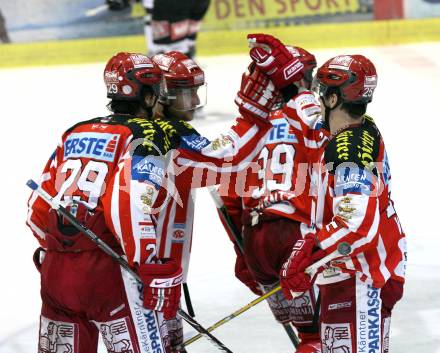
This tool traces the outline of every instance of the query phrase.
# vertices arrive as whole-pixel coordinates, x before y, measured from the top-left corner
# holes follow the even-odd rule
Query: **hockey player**
[[[317,71],[317,86],[325,119],[324,127],[330,132],[330,140],[318,155],[319,167],[314,169],[312,190],[316,192],[313,202],[312,227],[304,239],[295,243],[290,257],[283,266],[281,273],[281,284],[287,297],[292,297],[292,292],[303,292],[309,290],[312,284],[312,278],[304,273],[305,268],[324,255],[332,253],[341,242],[351,245],[351,255],[333,260],[317,277],[322,297],[322,308],[320,316],[320,330],[323,352],[345,351],[350,352],[388,352],[391,311],[403,293],[406,258],[406,240],[389,194],[391,177],[388,160],[382,137],[372,118],[365,115],[367,106],[372,100],[377,81],[376,69],[371,61],[362,55],[340,55],[329,60]],[[273,60],[277,60],[276,55],[266,54]],[[261,38],[269,46],[274,43]]]
[[[302,48],[285,46],[292,55],[300,60],[304,66],[304,77],[293,86],[282,87],[284,94],[289,103],[283,108],[271,113],[269,119],[273,126],[266,138],[264,146],[257,158],[258,170],[248,170],[241,182],[234,185],[221,185],[219,191],[236,230],[240,230],[239,239],[243,234],[243,252],[240,248],[234,234],[230,234],[237,255],[235,267],[235,276],[259,296],[262,288],[266,293],[279,285],[279,273],[282,265],[290,255],[292,247],[301,237],[300,222],[309,224],[311,203],[308,191],[310,179],[308,174],[310,154],[315,153],[325,140],[324,134],[313,142],[303,132],[301,128],[290,126],[286,118],[308,121],[319,120],[321,109],[318,102],[310,90],[316,61],[315,56]],[[320,340],[318,330],[318,321],[319,309],[316,305],[319,290],[315,287],[298,299],[287,300],[281,291],[268,298],[268,303],[277,321],[285,325],[291,323],[297,328],[301,342],[296,352],[320,352]]]
[[[148,52],[149,55],[153,55],[173,51],[179,51],[191,58],[195,57],[196,49],[196,37],[201,25],[202,20],[209,8],[210,0],[187,0],[183,1],[177,0],[143,0],[143,4],[146,12],[144,29]]]
[[[180,297],[181,267],[175,260],[148,257],[147,249],[138,249],[137,258],[129,257],[130,263],[138,272],[143,281],[143,302],[139,295],[136,282],[110,258],[47,205],[37,194],[33,193],[30,198],[27,223],[42,246],[35,253],[34,260],[41,274],[41,286],[42,308],[40,322],[40,335],[39,352],[58,352],[57,347],[46,347],[49,343],[65,347],[65,351],[80,353],[97,352],[98,332],[105,333],[104,340],[109,352],[113,352],[113,346],[122,345],[125,352],[150,352],[154,351],[171,352],[164,322],[158,311],[163,312],[165,319],[173,318],[176,314]],[[107,95],[111,100],[108,106],[112,112],[111,116],[100,117],[77,123],[64,133],[58,146],[48,162],[40,180],[41,187],[69,209],[79,221],[89,228],[118,253],[132,254],[131,244],[118,242],[105,220],[103,212],[103,200],[107,195],[106,186],[114,175],[118,165],[130,149],[130,142],[137,139],[146,139],[158,145],[163,139],[162,129],[149,119],[152,113],[162,75],[160,70],[154,62],[142,54],[119,53],[110,59],[104,71],[104,80],[107,86]],[[142,217],[144,238],[155,237],[149,214]],[[157,154],[150,144],[142,144],[134,150],[139,154]],[[168,282],[173,282],[158,296],[154,283]]]
[[[268,78],[253,65],[250,72],[244,75],[237,100],[241,117],[237,118],[236,123],[229,131],[211,142],[199,135],[195,129],[188,123],[192,118],[193,111],[204,103],[203,92],[205,86],[204,73],[196,63],[180,52],[171,52],[154,56],[154,60],[162,70],[163,74],[160,97],[155,115],[151,120],[160,127],[164,133],[159,149],[171,152],[161,158],[139,155],[136,152],[121,162],[112,182],[108,185],[105,212],[110,228],[122,244],[130,245],[131,251],[125,251],[130,261],[138,260],[139,249],[147,249],[151,257],[157,256],[176,259],[183,268],[185,281],[188,268],[191,245],[194,207],[194,194],[191,189],[219,183],[222,177],[226,180],[245,168],[256,156],[262,147],[264,138],[271,126],[266,118],[279,97],[272,94],[273,86]],[[175,320],[171,325],[172,333],[171,337],[174,348],[183,341],[179,322]],[[151,215],[156,232],[156,238],[145,236],[144,214]],[[302,65],[290,79],[297,80],[302,77]],[[132,211],[127,218],[127,209]]]

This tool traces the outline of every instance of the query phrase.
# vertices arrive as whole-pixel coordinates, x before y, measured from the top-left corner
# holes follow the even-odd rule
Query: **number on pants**
[[[96,208],[100,196],[102,195],[104,182],[108,172],[108,168],[107,164],[103,162],[89,161],[82,170],[82,163],[80,159],[69,159],[62,166],[61,172],[64,176],[70,171],[69,177],[63,182],[57,195],[54,199],[58,201],[62,201],[68,203],[72,200],[72,195],[77,189],[85,195],[89,195],[87,200],[82,200],[88,208],[92,209]],[[74,199],[78,201],[82,199],[80,196],[73,196]],[[68,190],[70,195],[65,195]],[[75,180],[77,180],[76,185],[74,185]],[[75,189],[69,191],[72,187]]]

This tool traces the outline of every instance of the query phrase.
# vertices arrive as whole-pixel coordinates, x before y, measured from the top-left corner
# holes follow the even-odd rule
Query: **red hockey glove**
[[[317,248],[314,234],[308,234],[302,239],[297,241],[294,246],[291,254],[289,258],[282,267],[280,273],[280,284],[287,299],[292,299],[292,295],[291,292],[304,292],[311,288],[313,282],[311,277],[304,272],[306,268],[321,258],[325,256],[325,252]]]
[[[256,67],[255,63],[251,63],[248,68],[247,72],[242,75],[241,87],[235,99],[235,103],[238,105],[240,113],[243,115],[250,114],[255,117],[262,119],[266,119],[275,104],[281,102],[281,95],[279,91],[275,89],[273,84],[266,74],[262,72]]]
[[[162,263],[152,264],[144,264],[139,266],[138,271],[144,283],[143,290],[143,304],[147,309],[159,311],[164,313],[164,318],[167,320],[171,319],[175,317],[178,309],[181,295],[181,285],[183,276],[181,267],[174,259],[161,259]]]
[[[267,74],[277,89],[280,90],[292,83],[301,80],[304,75],[304,65],[296,58],[292,54],[281,41],[271,35],[261,34],[249,34],[247,37],[250,45],[252,48],[250,51],[250,55],[252,59],[257,65],[259,69]]]
[[[236,259],[235,268],[235,274],[236,278],[242,282],[244,284],[255,294],[259,296],[263,295],[263,292],[259,289],[258,284],[250,272],[244,259],[242,255],[238,255]]]

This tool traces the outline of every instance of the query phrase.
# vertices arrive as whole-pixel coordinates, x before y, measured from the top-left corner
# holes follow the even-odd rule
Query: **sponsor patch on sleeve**
[[[202,136],[196,134],[192,134],[190,135],[182,136],[181,139],[181,147],[184,148],[195,151],[199,152],[204,148],[210,144],[210,141],[206,138]]]
[[[337,167],[335,175],[335,192],[336,196],[340,196],[345,195],[348,193],[352,193],[370,195],[372,190],[375,177],[370,171],[359,167],[358,165],[354,163],[346,162]]]
[[[164,161],[159,157],[151,156],[141,157],[143,156],[134,155],[132,158],[132,179],[140,181],[150,181],[158,190],[160,187],[165,174],[164,165]]]

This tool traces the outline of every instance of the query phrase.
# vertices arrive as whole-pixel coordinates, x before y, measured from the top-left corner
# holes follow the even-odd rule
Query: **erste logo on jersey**
[[[114,161],[115,156],[120,135],[116,134],[93,132],[82,132],[80,133],[73,133],[68,136],[64,143],[64,160],[71,158],[88,158],[110,162]]]
[[[290,126],[286,119],[282,118],[271,120],[273,126],[268,137],[268,143],[280,143],[285,142],[294,143],[298,143],[298,139],[294,134],[290,132]]]

